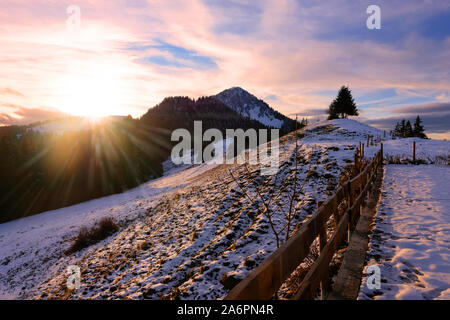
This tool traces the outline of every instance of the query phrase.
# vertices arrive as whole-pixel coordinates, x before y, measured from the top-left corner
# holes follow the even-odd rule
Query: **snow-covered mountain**
[[[257,121],[267,126],[276,128],[280,128],[287,122],[292,121],[292,120],[271,108],[268,104],[243,89],[239,87],[234,87],[223,91],[215,96],[220,101],[241,115]]]

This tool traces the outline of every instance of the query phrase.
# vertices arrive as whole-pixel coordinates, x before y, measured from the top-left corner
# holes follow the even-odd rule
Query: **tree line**
[[[162,174],[162,162],[170,151],[156,143],[160,136],[136,120],[126,119],[105,124],[86,130],[61,134],[47,133],[31,130],[24,131],[20,134],[16,134],[17,130],[13,130],[8,134],[4,129],[0,138],[0,222],[6,221],[70,205],[98,197],[121,192]]]
[[[425,131],[421,118],[417,116],[413,125],[412,126],[410,120],[402,119],[399,123],[398,121],[394,129],[391,133],[393,136],[402,138],[415,137],[426,139],[428,138],[425,133]]]

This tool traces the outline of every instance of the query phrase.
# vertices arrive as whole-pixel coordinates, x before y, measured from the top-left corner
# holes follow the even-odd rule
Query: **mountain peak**
[[[218,94],[221,94],[225,92],[244,92],[248,93],[249,92],[244,89],[238,86],[234,86],[236,87],[232,87],[224,90],[220,93]]]
[[[266,103],[240,87],[232,87],[221,92],[215,96],[216,98],[227,106],[243,116],[257,121],[269,127],[280,128],[288,122],[292,120],[281,114],[273,109]]]
[[[259,100],[257,98],[246,90],[238,86],[237,86],[224,90],[215,96],[217,97],[232,96],[238,96],[238,97],[250,99],[253,98],[257,100]]]

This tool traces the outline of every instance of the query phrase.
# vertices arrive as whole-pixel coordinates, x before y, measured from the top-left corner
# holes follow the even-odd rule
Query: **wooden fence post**
[[[347,241],[350,242],[351,234],[351,223],[352,217],[350,209],[352,206],[353,199],[352,198],[352,190],[351,183],[352,182],[348,181],[347,189],[348,195],[348,200],[347,198],[348,205],[347,210],[349,210],[349,221],[347,229]]]
[[[319,239],[319,253],[321,254],[323,251],[327,243],[327,226],[326,222],[320,226]],[[329,286],[329,275],[328,271],[329,270],[325,271],[320,283],[321,297],[322,300],[325,300]],[[317,201],[317,210],[318,210],[321,204],[321,202]]]
[[[416,143],[417,142],[413,141],[413,164],[417,163],[416,162]]]

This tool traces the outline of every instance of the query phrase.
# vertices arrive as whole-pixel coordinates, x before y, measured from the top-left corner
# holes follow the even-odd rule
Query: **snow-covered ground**
[[[382,140],[385,159],[397,159],[403,162],[405,160],[412,160],[413,146],[413,141],[416,141],[416,160],[426,163],[450,164],[450,141],[413,138],[396,139],[392,139],[388,133],[352,119],[336,119],[336,120],[316,122],[307,127],[307,130],[314,132],[319,131],[326,131],[326,134],[323,133],[307,137],[311,142],[315,140],[322,144],[327,143],[331,145],[336,142],[349,141],[366,144],[368,135],[375,137],[380,136]],[[364,155],[368,158],[373,157],[376,152],[379,152],[380,144],[372,146],[365,146]]]
[[[165,298],[214,299],[224,297],[228,291],[222,280],[225,274],[227,279],[241,279],[276,249],[275,238],[262,211],[262,201],[251,203],[242,191],[241,187],[251,196],[256,198],[256,185],[265,199],[272,198],[281,189],[285,189],[273,203],[278,215],[274,217],[276,228],[281,228],[295,174],[304,188],[297,198],[293,225],[296,229],[313,213],[317,200],[323,201],[335,190],[342,168],[352,161],[356,145],[366,141],[367,135],[383,135],[382,131],[353,120],[346,119],[315,123],[302,130],[304,137],[300,141],[299,170],[294,173],[295,145],[294,133],[282,138],[280,144],[280,171],[275,177],[261,177],[257,166],[252,166],[249,173],[242,165],[225,166],[209,164],[173,167],[166,164],[165,175],[126,192],[25,218],[0,225],[0,298],[111,298]],[[104,216],[112,217],[119,222],[121,229],[109,238],[69,256],[64,253],[82,226],[91,226]],[[67,265],[80,265],[82,272],[82,289],[69,294],[65,289]],[[447,141],[438,141],[439,153],[450,155]],[[391,143],[394,152],[403,141],[385,139],[385,145]],[[370,156],[379,149],[379,145],[366,148],[366,155]],[[239,184],[230,176],[229,169],[233,172]],[[433,148],[431,140],[422,142]]]
[[[334,120],[325,120],[311,123],[306,128],[308,131],[319,132],[319,135],[311,135],[321,141],[326,140],[336,141],[343,140],[349,141],[354,140],[365,142],[368,135],[384,137],[384,131],[378,129],[353,119],[336,119]],[[388,134],[383,140],[391,139]]]
[[[17,298],[35,285],[42,282],[55,272],[59,272],[69,265],[70,259],[63,259],[63,254],[71,240],[82,226],[91,226],[97,221],[104,217],[112,217],[122,224],[127,224],[137,219],[143,214],[163,196],[184,187],[192,181],[195,177],[217,165],[206,164],[197,166],[172,166],[167,162],[165,166],[167,171],[164,177],[150,181],[138,187],[122,193],[84,202],[79,204],[0,224],[0,299]]]
[[[32,125],[29,129],[37,132],[46,133],[50,133],[61,134],[69,132],[73,132],[85,130],[92,129],[99,125],[118,120],[125,118],[124,116],[109,116],[107,117],[95,119],[80,117],[69,117],[61,119],[58,119],[41,124]]]
[[[389,140],[384,143],[384,155],[386,159],[398,157],[400,159],[412,159],[413,147],[413,141],[416,141],[416,159],[425,163],[450,164],[450,141],[413,138],[404,138],[406,139]]]
[[[65,119],[46,123],[34,126],[29,129],[37,132],[46,133],[55,133],[59,134],[67,132],[80,131],[89,129],[93,127],[93,123],[85,119],[72,119],[68,118],[70,119]]]
[[[372,233],[367,265],[378,265],[381,270],[381,290],[369,289],[366,284],[366,277],[363,278],[359,299],[450,299],[450,167],[434,165],[386,165],[381,198],[375,220],[375,227]]]
[[[137,200],[137,190],[129,191],[123,202],[116,200],[114,196],[71,207],[5,224],[0,230],[3,243],[11,243],[10,250],[2,250],[0,260],[2,276],[1,290],[8,295],[23,298],[67,298],[65,289],[66,267],[71,264],[80,265],[82,272],[82,290],[72,293],[69,298],[146,298],[175,297],[201,299],[222,298],[228,291],[220,281],[226,273],[229,278],[241,279],[276,249],[275,240],[265,216],[261,214],[261,202],[251,204],[228,173],[230,168],[249,195],[255,197],[255,190],[250,184],[268,185],[262,192],[267,199],[269,192],[292,185],[292,159],[294,147],[292,137],[281,145],[282,163],[279,175],[273,179],[268,177],[264,179],[253,166],[248,173],[243,166],[228,167],[220,165],[190,179],[185,170],[180,169],[177,176],[164,177],[143,187],[149,193]],[[303,146],[304,154],[300,159],[303,165],[297,173],[300,181],[304,181],[310,164],[317,163],[316,173],[306,186],[292,226],[297,225],[313,212],[317,200],[325,200],[331,189],[327,191],[330,185],[334,188],[346,155],[351,158],[352,151],[316,146]],[[109,238],[70,256],[63,254],[81,225],[91,225],[102,216],[111,216],[121,221],[121,230]],[[175,189],[158,197],[151,194],[151,189],[167,184]],[[282,206],[279,216],[284,214],[288,194],[283,194],[277,201]],[[282,221],[275,219],[275,224],[280,229]],[[194,165],[188,172],[199,169]],[[166,183],[168,178],[173,184]]]

